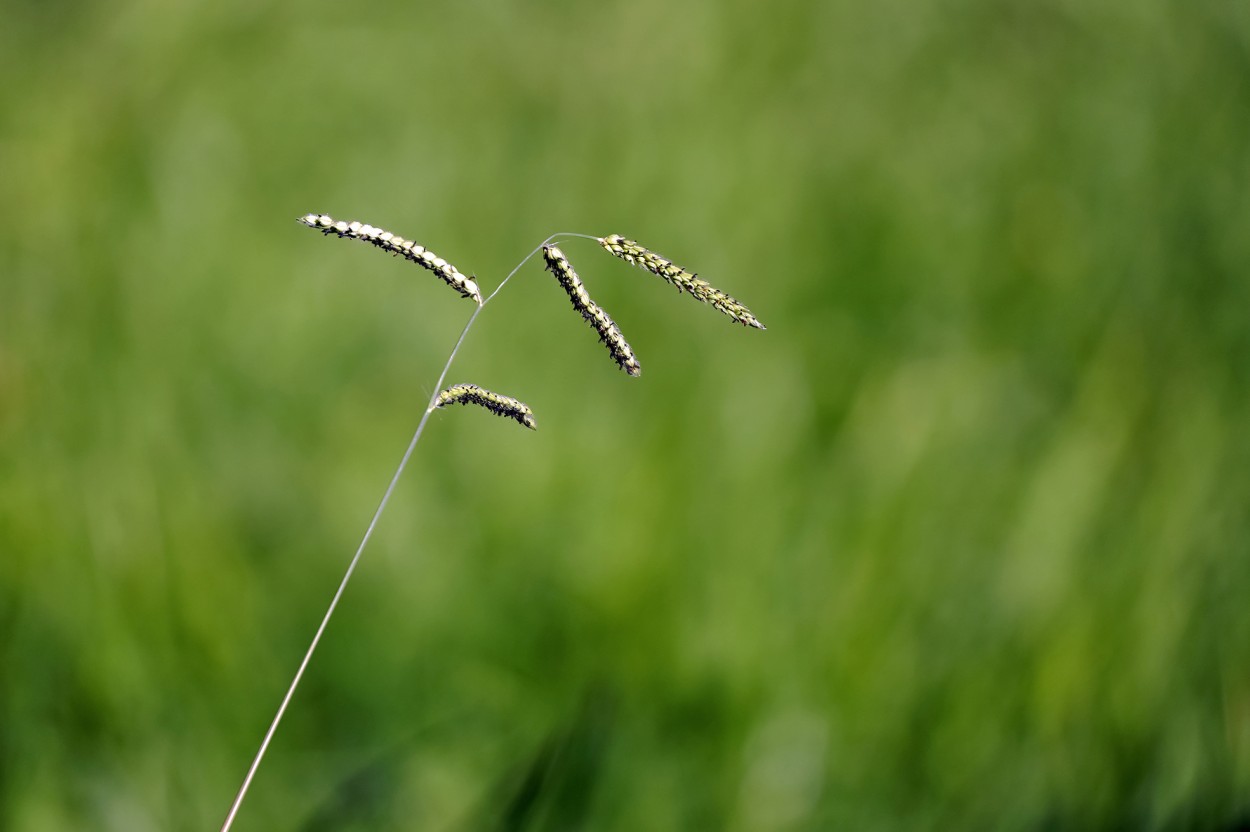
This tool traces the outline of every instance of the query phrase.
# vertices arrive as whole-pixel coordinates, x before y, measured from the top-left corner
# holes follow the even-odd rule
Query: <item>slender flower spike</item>
[[[614,360],[632,377],[638,377],[641,373],[641,367],[619,328],[607,313],[590,298],[582,282],[561,250],[555,246],[543,246],[543,255],[547,267],[569,296],[573,306],[599,335]]]
[[[327,215],[309,214],[299,218],[299,222],[324,234],[334,234],[342,237],[364,241],[392,254],[400,256],[429,270],[466,298],[470,298],[480,305],[483,301],[479,288],[474,280],[464,275],[452,265],[421,246],[399,236],[367,224],[338,221]]]
[[[472,384],[459,384],[448,388],[439,393],[435,405],[438,409],[451,404],[473,404],[484,408],[497,415],[513,419],[531,430],[536,429],[536,421],[530,408],[525,404],[513,398],[501,395]]]
[[[767,329],[750,311],[745,305],[700,279],[694,274],[658,254],[643,247],[634,241],[615,234],[604,238],[597,238],[600,245],[611,254],[633,265],[658,275],[681,291],[687,292],[696,299],[709,304],[736,321],[761,330]]]

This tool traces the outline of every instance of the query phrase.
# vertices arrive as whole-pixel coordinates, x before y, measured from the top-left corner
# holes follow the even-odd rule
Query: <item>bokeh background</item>
[[[531,262],[482,315],[448,381],[472,381],[527,400],[541,425],[535,434],[476,410],[436,413],[260,771],[235,829],[609,830],[1230,829],[1250,818],[1250,6],[1213,0],[1040,0],[531,3],[8,2],[0,29],[0,755],[0,828],[9,829],[216,829],[414,427],[470,306],[418,267],[295,224],[308,211],[375,223],[427,245],[490,287],[552,231],[632,235],[748,303],[770,329],[746,330],[581,240],[564,245],[592,292],[626,331],[645,369],[638,381],[618,371],[542,268]]]

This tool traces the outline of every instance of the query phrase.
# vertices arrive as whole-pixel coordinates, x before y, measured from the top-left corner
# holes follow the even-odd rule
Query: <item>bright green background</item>
[[[551,231],[627,234],[687,265],[752,307],[770,330],[745,330],[581,240],[564,245],[594,295],[623,327],[645,368],[639,381],[621,374],[538,265],[529,264],[481,318],[448,381],[472,381],[528,401],[540,420],[537,434],[468,409],[435,415],[261,769],[235,829],[668,830],[1226,828],[1250,813],[1250,6],[1226,0],[863,2],[559,2],[84,4],[9,0],[0,29],[0,762],[0,828],[194,830],[218,826],[471,308],[420,268],[295,224],[309,210],[375,223],[427,245],[490,287]]]

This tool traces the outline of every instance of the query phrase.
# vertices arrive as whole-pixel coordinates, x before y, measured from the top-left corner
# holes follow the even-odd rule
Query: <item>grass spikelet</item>
[[[436,407],[440,408],[452,404],[473,404],[484,408],[497,415],[513,419],[531,430],[536,429],[536,422],[530,407],[516,399],[501,395],[472,384],[458,384],[441,391],[437,398]]]
[[[633,265],[660,276],[681,291],[685,291],[698,300],[711,305],[737,322],[762,330],[767,329],[742,303],[700,279],[694,274],[632,240],[614,234],[604,238],[597,238],[600,245],[611,254]]]
[[[452,265],[420,245],[379,228],[358,222],[337,221],[327,215],[309,214],[299,218],[299,222],[324,234],[334,234],[341,237],[360,240],[371,244],[391,254],[400,256],[429,270],[466,298],[470,298],[480,305],[482,298],[479,287],[472,278],[467,277]]]
[[[614,360],[632,377],[638,377],[641,372],[641,367],[619,328],[607,313],[590,298],[582,282],[561,250],[557,246],[548,245],[543,247],[543,256],[547,267],[568,295],[574,307],[599,335]]]

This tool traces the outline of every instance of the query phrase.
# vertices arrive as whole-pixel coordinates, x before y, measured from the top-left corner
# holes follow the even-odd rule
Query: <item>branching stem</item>
[[[547,244],[564,237],[578,237],[596,240],[600,238],[578,233],[560,233],[551,235],[525,257],[500,283],[498,287],[474,309],[450,354],[434,387],[434,392],[405,451],[316,631],[263,739],[220,831],[227,832],[231,827],[259,766],[330,620],[395,489],[414,451],[437,404],[437,399],[449,371],[468,333],[487,303],[491,301],[519,270]]]

